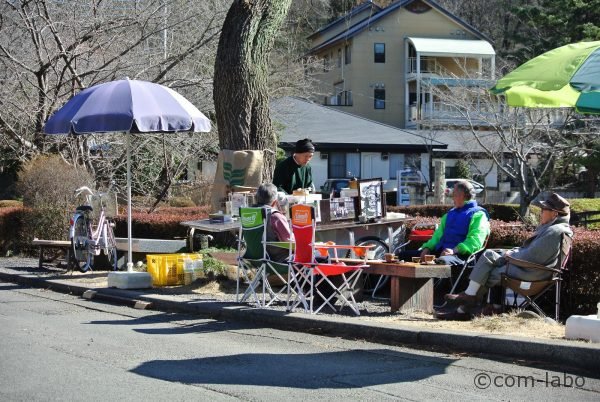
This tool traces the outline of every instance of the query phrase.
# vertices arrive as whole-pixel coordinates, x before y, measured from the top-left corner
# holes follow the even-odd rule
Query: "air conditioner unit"
[[[388,160],[389,158],[389,152],[382,152],[381,155],[381,159],[384,160]]]
[[[329,105],[338,105],[338,100],[337,96],[332,96],[329,101]]]
[[[409,111],[409,117],[411,121],[417,120],[417,107],[415,106],[410,106]]]
[[[325,160],[328,159],[328,153],[320,153],[320,158]]]

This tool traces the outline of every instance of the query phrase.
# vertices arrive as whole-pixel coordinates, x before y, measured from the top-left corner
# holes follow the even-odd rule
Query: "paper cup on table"
[[[434,262],[434,261],[436,257],[435,255],[425,255],[424,257],[424,261],[428,263],[430,263]]]
[[[385,253],[385,261],[389,263],[394,261],[394,257],[395,257],[393,253]]]
[[[420,257],[412,257],[412,262],[415,263],[420,263],[421,259]]]

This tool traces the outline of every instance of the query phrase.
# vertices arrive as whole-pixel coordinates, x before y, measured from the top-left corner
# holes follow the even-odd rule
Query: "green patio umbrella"
[[[580,113],[600,113],[600,41],[571,44],[554,49],[530,60],[500,79],[490,91],[496,94],[505,94],[508,105],[518,107],[549,108],[573,107]]]

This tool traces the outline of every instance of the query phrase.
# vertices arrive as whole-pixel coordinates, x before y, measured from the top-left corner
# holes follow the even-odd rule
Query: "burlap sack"
[[[263,151],[253,150],[233,151],[235,150],[221,150],[218,157],[216,174],[212,190],[211,201],[211,208],[213,212],[221,210],[225,212],[224,202],[226,199],[228,192],[232,190],[233,186],[240,186],[257,188],[262,182],[263,156]]]

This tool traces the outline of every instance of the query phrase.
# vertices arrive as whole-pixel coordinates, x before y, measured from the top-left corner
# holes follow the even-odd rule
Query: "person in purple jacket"
[[[277,192],[277,188],[274,184],[268,183],[264,183],[259,186],[256,193],[256,200],[257,206],[265,206],[268,210],[269,220],[267,224],[267,241],[288,241],[293,237],[286,217],[279,209],[279,205]],[[271,260],[278,262],[282,262],[286,261],[289,255],[289,249],[278,247],[271,245],[267,245],[267,252]]]

